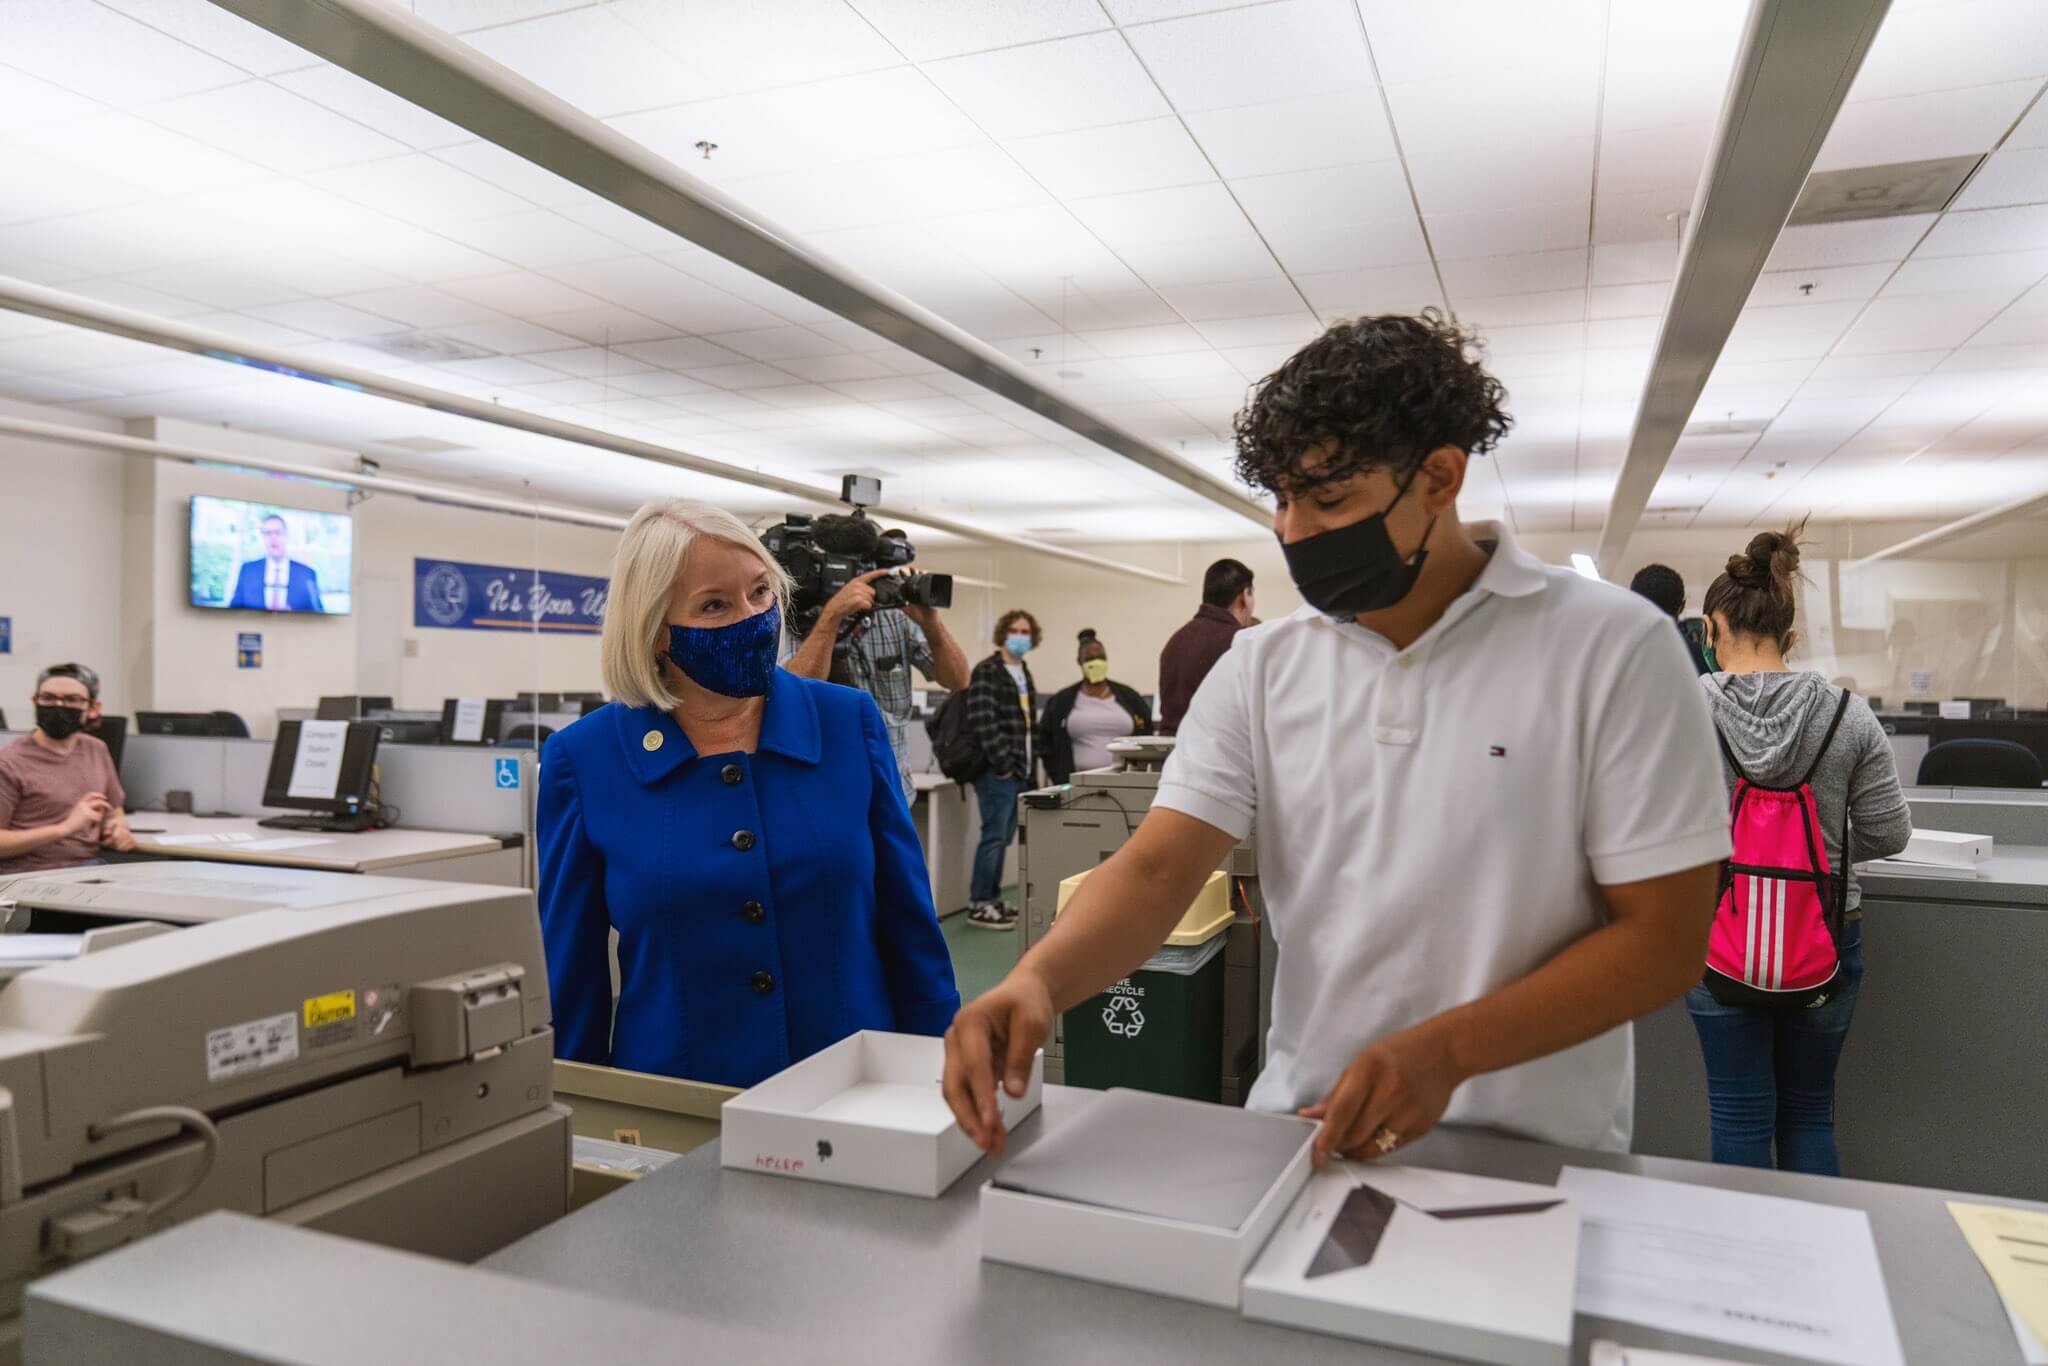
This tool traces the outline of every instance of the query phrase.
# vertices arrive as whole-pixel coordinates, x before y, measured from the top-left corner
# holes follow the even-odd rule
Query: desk
[[[264,1362],[288,1366],[380,1360],[489,1360],[496,1366],[557,1366],[565,1360],[809,1363],[827,1359],[848,1366],[1039,1366],[1064,1362],[1151,1366],[1429,1366],[1444,1359],[1250,1322],[1230,1311],[980,1261],[977,1196],[992,1164],[980,1163],[936,1201],[722,1170],[710,1144],[478,1262],[484,1273],[255,1221],[209,1215],[45,1280],[29,1289],[30,1363]],[[1907,1362],[2015,1366],[2019,1349],[1994,1291],[1944,1208],[1942,1192],[1567,1150],[1478,1133],[1441,1131],[1403,1154],[1412,1163],[1549,1184],[1566,1163],[1859,1208],[1869,1213]],[[1593,1337],[1783,1364],[1785,1360],[1581,1316],[1573,1360],[1583,1364]],[[1014,1152],[1073,1116],[1089,1094],[1047,1085],[1042,1110],[1013,1135]]]
[[[521,851],[498,836],[400,828],[340,834],[267,829],[248,818],[209,818],[177,813],[132,812],[130,827],[138,827],[136,856],[180,858],[352,873],[393,873],[415,878],[512,886],[524,885]],[[294,841],[293,847],[250,848]],[[217,837],[197,842],[198,835]]]
[[[919,801],[915,812],[935,908],[941,919],[968,907],[973,861],[980,834],[979,804],[973,792],[938,773],[913,773],[912,782]]]
[[[1837,1125],[1845,1172],[1875,1180],[1979,1190],[2036,1200],[2048,1197],[2048,1088],[2041,1079],[2048,1054],[2048,1010],[2042,1007],[2042,965],[2048,962],[2048,846],[2001,845],[1976,880],[1944,879],[1870,871],[1861,878],[1866,975],[1838,1074]],[[1702,1159],[1709,1151],[1704,1072],[1693,1026],[1681,1001],[1637,1022],[1636,1151]]]

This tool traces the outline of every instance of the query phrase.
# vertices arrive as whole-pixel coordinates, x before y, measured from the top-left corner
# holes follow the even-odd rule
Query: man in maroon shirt
[[[121,808],[125,796],[106,745],[81,729],[98,709],[98,675],[81,665],[60,663],[41,672],[33,698],[37,727],[28,735],[0,749],[0,875],[81,865],[97,858],[102,845],[126,852],[137,846]]]
[[[1207,673],[1230,647],[1234,634],[1254,622],[1253,574],[1247,566],[1233,559],[1221,559],[1210,566],[1204,576],[1203,604],[1193,619],[1181,627],[1167,642],[1160,659],[1161,734],[1174,735]]]

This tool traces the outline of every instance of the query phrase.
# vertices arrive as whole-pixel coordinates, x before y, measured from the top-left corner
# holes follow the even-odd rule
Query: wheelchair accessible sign
[[[516,790],[520,787],[519,762],[516,757],[500,757],[495,759],[494,786],[501,790]]]

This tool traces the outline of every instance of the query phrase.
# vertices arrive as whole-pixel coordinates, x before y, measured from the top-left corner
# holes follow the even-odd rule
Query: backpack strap
[[[1716,721],[1714,727],[1717,741],[1726,762],[1731,770],[1742,783],[1753,785],[1749,777],[1740,764]]]
[[[1843,689],[1821,746],[1807,769],[1798,781],[1797,786],[1805,786],[1810,783],[1837,732],[1847,708],[1851,695],[1848,689]]]

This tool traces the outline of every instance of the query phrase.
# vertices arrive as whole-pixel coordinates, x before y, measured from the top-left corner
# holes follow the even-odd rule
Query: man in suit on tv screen
[[[234,608],[317,613],[323,611],[317,574],[309,565],[288,559],[288,529],[284,518],[275,512],[263,518],[260,529],[266,552],[263,559],[247,561],[240,566],[236,587],[228,606]]]

